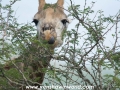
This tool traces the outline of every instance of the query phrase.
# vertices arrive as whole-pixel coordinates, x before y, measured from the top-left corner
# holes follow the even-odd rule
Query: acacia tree
[[[95,87],[91,89],[98,90],[116,90],[120,88],[120,61],[120,51],[119,37],[120,29],[118,28],[119,22],[120,13],[116,13],[116,15],[115,16],[111,16],[105,17],[103,13],[103,11],[99,10],[95,13],[92,9],[95,2],[92,2],[91,6],[87,6],[87,1],[85,0],[85,4],[83,9],[80,8],[80,5],[76,5],[72,3],[72,0],[70,0],[71,5],[68,9],[64,9],[69,13],[68,17],[69,16],[73,17],[77,22],[76,25],[73,29],[69,30],[69,29],[65,31],[63,35],[64,37],[64,43],[58,53],[57,50],[53,53],[57,55],[51,57],[56,60],[63,61],[67,64],[63,65],[62,66],[61,64],[62,68],[57,68],[51,65],[49,65],[47,69],[45,67],[44,69],[46,73],[45,80],[43,84],[44,85],[50,85],[67,86],[80,86],[78,85],[85,86],[93,86]],[[16,18],[13,16],[13,12],[15,12],[11,9],[12,5],[18,0],[14,0],[14,1],[9,4],[11,5],[2,6],[2,4],[0,4],[0,31],[1,35],[0,42],[0,59],[1,63],[0,70],[0,88],[8,90],[8,88],[12,90],[14,89],[16,90],[18,89],[17,85],[21,85],[24,86],[28,85],[32,85],[36,82],[37,78],[33,80],[33,79],[29,78],[29,73],[27,72],[31,70],[26,68],[26,72],[21,72],[18,67],[19,66],[17,62],[24,62],[26,62],[23,60],[27,60],[26,63],[30,65],[29,60],[35,60],[41,57],[40,56],[39,54],[34,55],[35,52],[38,52],[36,47],[42,44],[35,38],[36,36],[35,27],[30,24],[23,24],[23,25],[18,23]],[[107,35],[111,32],[109,31],[113,31],[112,35],[108,38],[113,38],[112,46],[109,46],[105,44],[105,40],[106,41],[108,37]],[[16,58],[12,58],[10,57],[14,57],[14,55],[22,56],[23,57],[18,57],[16,63]],[[10,68],[8,65],[7,67],[8,63],[12,67],[14,66],[16,68]],[[16,88],[10,84],[11,83],[16,84]],[[85,32],[80,32],[81,28],[85,30]],[[31,46],[31,42],[36,44],[35,46]],[[105,73],[104,75],[104,72],[108,72],[110,69],[111,73]],[[90,17],[90,15],[95,15],[93,18]],[[47,46],[43,47],[46,51]],[[47,51],[49,55],[50,54],[48,49]],[[42,56],[45,53],[41,53]],[[28,57],[31,56],[33,57]],[[21,58],[23,59],[18,59]]]

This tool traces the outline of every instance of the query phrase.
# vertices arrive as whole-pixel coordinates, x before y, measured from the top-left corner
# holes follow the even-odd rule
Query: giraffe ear
[[[39,0],[39,4],[38,11],[40,11],[44,8],[45,4],[45,0]]]
[[[60,8],[63,12],[63,8],[64,0],[58,0],[57,3],[57,4]]]

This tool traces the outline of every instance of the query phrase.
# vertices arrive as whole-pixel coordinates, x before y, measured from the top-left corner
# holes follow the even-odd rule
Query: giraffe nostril
[[[55,40],[56,39],[52,36],[49,40],[48,43],[50,44],[54,44]]]

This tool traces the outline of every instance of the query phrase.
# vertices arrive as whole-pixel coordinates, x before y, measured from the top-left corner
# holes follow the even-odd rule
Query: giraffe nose
[[[52,36],[49,40],[48,43],[50,44],[54,44],[55,40],[56,39]]]

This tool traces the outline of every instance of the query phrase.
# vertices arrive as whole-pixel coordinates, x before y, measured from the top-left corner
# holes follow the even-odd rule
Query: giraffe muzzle
[[[43,33],[44,37],[44,38],[48,43],[49,44],[54,44],[56,39],[57,33],[56,35],[55,28],[52,24],[48,23],[50,24],[46,23],[48,24],[44,24],[42,28]]]
[[[53,36],[49,39],[48,44],[54,44],[55,40],[55,38]]]

